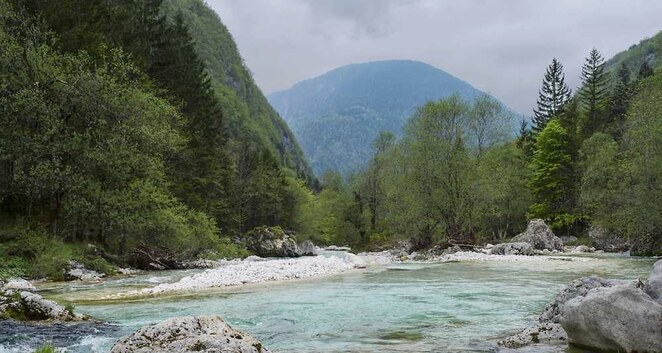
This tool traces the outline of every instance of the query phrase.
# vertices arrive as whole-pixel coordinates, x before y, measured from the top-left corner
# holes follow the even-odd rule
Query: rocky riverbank
[[[523,330],[519,333],[500,341],[499,345],[509,348],[516,348],[537,343],[567,342],[572,345],[601,352],[662,352],[662,260],[656,262],[647,281],[643,282],[639,279],[630,281],[605,279],[593,276],[575,280],[562,290],[540,315],[536,324]]]

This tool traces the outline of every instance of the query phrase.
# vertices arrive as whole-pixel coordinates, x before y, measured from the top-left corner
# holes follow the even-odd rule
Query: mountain
[[[650,38],[645,38],[638,43],[631,46],[626,50],[619,53],[607,61],[607,68],[611,70],[619,67],[623,62],[635,76],[643,62],[646,61],[650,67],[657,71],[662,65],[662,32],[660,32]]]
[[[202,0],[165,0],[162,5],[163,10],[171,17],[181,14],[196,42],[196,51],[203,61],[210,76],[214,89],[218,92],[224,107],[225,118],[229,121],[232,136],[244,141],[251,140],[260,148],[265,148],[278,157],[282,165],[295,171],[298,176],[310,183],[314,181],[314,175],[305,158],[293,134],[286,123],[270,105],[266,98],[255,83],[249,70],[245,65],[232,36],[217,14]]]
[[[391,131],[399,135],[406,120],[414,113],[416,108],[428,101],[447,97],[455,93],[469,100],[483,93],[467,83],[437,68],[422,62],[406,60],[389,60],[348,65],[335,69],[320,76],[297,83],[290,89],[271,94],[268,98],[272,105],[288,123],[296,136],[317,175],[327,170],[337,170],[345,174],[363,166],[372,155],[371,142],[381,130]]]

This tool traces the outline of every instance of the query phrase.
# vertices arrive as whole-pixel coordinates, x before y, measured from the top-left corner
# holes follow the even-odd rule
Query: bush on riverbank
[[[58,353],[61,351],[57,349],[52,345],[53,344],[47,343],[45,344],[34,351],[33,353]]]

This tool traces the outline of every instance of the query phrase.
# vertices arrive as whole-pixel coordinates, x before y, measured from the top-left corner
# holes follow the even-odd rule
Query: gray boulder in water
[[[563,251],[563,241],[554,234],[549,226],[541,219],[534,219],[529,222],[525,231],[512,239],[512,242],[525,242],[531,244],[536,250]]]
[[[514,242],[512,243],[503,243],[495,245],[490,249],[490,254],[497,255],[525,255],[530,256],[535,254],[532,245],[526,242]]]
[[[568,335],[568,342],[574,345],[600,351],[637,352],[662,352],[662,305],[653,299],[640,288],[634,285],[620,285],[611,287],[596,288],[591,290],[583,297],[578,297],[569,301],[562,306],[560,320],[562,326]]]
[[[247,248],[256,255],[262,257],[298,257],[302,256],[296,241],[292,235],[284,231],[279,227],[258,227],[246,233],[244,240]]]
[[[185,353],[192,352],[221,353],[270,353],[259,341],[247,334],[230,326],[218,316],[200,316],[198,317],[180,317],[172,318],[157,324],[141,328],[130,335],[120,338],[111,349],[111,353]]]
[[[583,297],[591,290],[597,288],[611,287],[628,283],[633,283],[630,281],[614,280],[606,279],[595,276],[591,276],[575,280],[568,285],[560,292],[556,296],[552,302],[548,304],[539,318],[539,322],[548,322],[559,323],[560,319],[561,307],[574,298]]]
[[[501,347],[516,348],[536,343],[566,342],[595,351],[617,352],[653,352],[662,353],[662,306],[658,298],[662,298],[662,259],[655,264],[648,281],[645,285],[639,281],[613,280],[592,276],[575,280],[565,287],[545,309],[539,317],[538,323],[498,342]]]

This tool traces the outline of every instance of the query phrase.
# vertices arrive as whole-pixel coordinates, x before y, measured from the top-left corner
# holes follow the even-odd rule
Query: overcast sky
[[[531,114],[545,69],[554,56],[564,64],[568,84],[574,89],[579,83],[580,66],[591,47],[596,47],[607,58],[662,30],[662,0],[564,0],[545,1],[517,0],[207,0],[228,27],[257,83],[266,94],[289,88],[298,81],[320,75],[334,68],[352,63],[391,59],[409,59],[423,61],[446,71],[495,96],[520,113]]]

